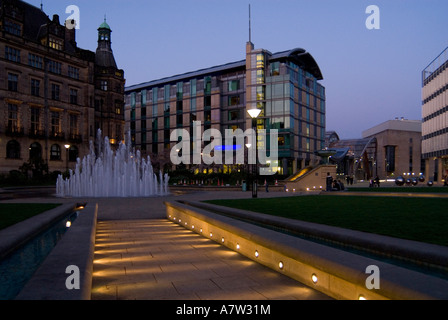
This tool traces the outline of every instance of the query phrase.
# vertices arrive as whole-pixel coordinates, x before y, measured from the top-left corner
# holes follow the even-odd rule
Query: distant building
[[[160,158],[167,154],[176,143],[170,142],[170,133],[177,128],[185,129],[191,133],[193,121],[202,121],[202,132],[212,127],[223,133],[225,129],[240,129],[245,130],[252,127],[252,120],[246,111],[256,107],[262,111],[257,121],[257,129],[278,129],[279,160],[269,165],[280,174],[289,175],[311,164],[317,164],[321,158],[313,153],[323,148],[325,140],[325,88],[318,82],[323,79],[319,66],[311,55],[303,49],[294,49],[277,53],[272,53],[264,49],[254,49],[252,42],[246,44],[246,58],[243,60],[127,87],[125,108],[126,112],[126,126],[130,130],[134,145],[144,153]],[[203,172],[208,169],[203,166],[189,167],[196,172]],[[224,166],[213,169],[227,172],[233,168]],[[238,149],[246,146],[233,146]]]
[[[399,176],[410,177],[417,177],[424,172],[424,167],[421,160],[421,120],[416,120],[396,119],[384,122],[362,132],[362,138],[356,139],[340,139],[337,133],[333,131],[327,132],[326,143],[327,148],[337,152],[330,159],[330,163],[337,164],[337,173],[340,177],[347,176],[352,177],[356,180],[366,180],[374,178],[377,176],[381,179],[392,179]]]
[[[339,179],[353,178],[354,181],[371,179],[375,177],[377,173],[376,162],[377,164],[377,142],[376,137],[359,139],[340,139],[338,135],[335,131],[328,131],[326,138],[326,148],[335,152],[329,159],[329,164],[337,164],[336,172]]]
[[[95,138],[96,129],[100,128],[116,143],[124,138],[124,71],[117,68],[111,48],[111,30],[105,21],[98,30],[98,48],[96,53],[77,47],[74,23],[68,20],[69,25],[61,24],[57,15],[51,19],[40,9],[19,0],[0,0],[0,115],[0,173],[18,169],[25,162],[36,160],[48,164],[50,171],[64,171],[67,166],[73,168],[77,157],[82,157],[88,152],[89,141]]]
[[[448,172],[448,48],[446,48],[422,71],[422,116],[423,120],[422,127],[422,151],[425,162],[426,171],[429,177],[435,181],[440,182],[446,179]]]
[[[421,155],[421,132],[422,122],[419,120],[409,120],[402,118],[393,120],[389,120],[371,128],[366,130],[362,134],[362,138],[375,138],[377,142],[377,152],[376,173],[380,178],[393,178],[401,175],[405,177],[413,176],[415,177],[424,173],[424,165],[422,168]]]

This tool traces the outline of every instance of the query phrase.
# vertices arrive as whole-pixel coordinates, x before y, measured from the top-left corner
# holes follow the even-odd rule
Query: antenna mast
[[[251,42],[251,6],[249,3],[249,42]]]

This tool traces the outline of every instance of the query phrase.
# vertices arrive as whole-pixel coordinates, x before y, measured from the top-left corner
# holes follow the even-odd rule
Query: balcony
[[[53,131],[49,133],[49,139],[61,141],[65,140],[65,134],[62,132]]]
[[[30,129],[29,134],[28,134],[30,138],[37,139],[44,139],[46,135],[44,130]]]
[[[24,129],[23,127],[15,126],[8,126],[6,129],[5,133],[7,136],[14,137],[22,137],[24,134]]]
[[[69,142],[74,143],[78,143],[76,144],[82,143],[82,135],[70,133],[68,139]]]

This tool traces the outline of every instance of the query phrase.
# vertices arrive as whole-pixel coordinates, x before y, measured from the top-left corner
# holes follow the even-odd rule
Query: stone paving
[[[327,296],[296,281],[269,269],[211,241],[179,226],[165,219],[145,219],[141,220],[102,221],[98,222],[95,252],[92,293],[92,300],[114,299],[123,300],[133,299],[144,300],[162,299],[175,300],[260,300],[273,299],[292,300],[329,299]]]

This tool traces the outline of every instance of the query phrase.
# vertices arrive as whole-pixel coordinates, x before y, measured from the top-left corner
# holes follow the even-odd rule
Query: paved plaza
[[[183,228],[167,219],[164,201],[185,199],[192,200],[250,198],[252,193],[237,191],[223,192],[218,191],[206,192],[178,193],[163,197],[143,198],[106,198],[84,199],[90,204],[98,203],[98,219],[96,235],[91,298],[95,300],[229,300],[315,300],[330,299],[329,297],[284,275],[274,271],[193,232]],[[2,200],[4,202],[51,202],[76,203],[82,199],[56,198],[43,189],[33,189],[25,196],[25,192],[17,192],[15,198]],[[293,194],[283,192],[259,193],[259,197],[289,196]]]
[[[320,292],[282,274],[255,262],[213,241],[201,236],[174,223],[167,219],[164,202],[180,200],[199,201],[211,199],[232,199],[251,198],[251,192],[233,191],[206,191],[178,192],[162,197],[140,198],[90,198],[86,199],[58,198],[54,197],[54,188],[32,188],[27,191],[19,189],[9,193],[0,191],[0,202],[19,203],[73,203],[86,202],[90,205],[98,205],[91,296],[92,300],[269,300],[327,300],[331,298]],[[296,196],[300,193],[272,192],[259,192],[259,198]]]

